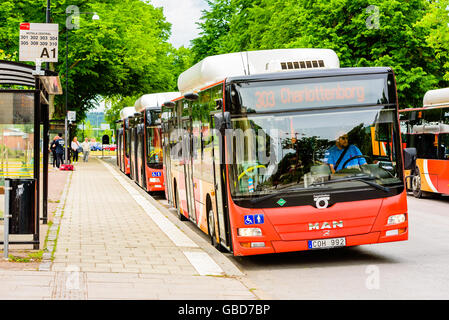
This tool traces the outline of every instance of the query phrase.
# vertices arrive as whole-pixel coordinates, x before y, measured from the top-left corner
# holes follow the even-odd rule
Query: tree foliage
[[[448,85],[449,76],[448,69],[448,17],[446,9],[448,1],[430,2],[426,0],[369,0],[309,0],[305,1],[289,0],[209,0],[210,9],[203,12],[200,37],[192,41],[192,49],[196,62],[209,55],[240,51],[281,48],[330,48],[336,52],[340,60],[341,67],[390,66],[395,71],[400,107],[422,106],[422,97],[427,90]]]
[[[161,8],[154,8],[148,1],[132,0],[109,0],[105,1],[93,0],[86,1],[54,0],[50,2],[52,6],[51,23],[59,23],[59,62],[53,66],[60,74],[62,84],[65,91],[66,71],[68,67],[68,110],[76,110],[78,120],[82,120],[86,111],[93,108],[100,98],[137,96],[141,94],[156,92],[173,91],[177,85],[176,80],[190,53],[188,49],[176,49],[168,42],[171,26],[165,19]],[[0,56],[13,61],[18,61],[19,23],[24,22],[44,23],[45,17],[46,1],[24,0],[3,0],[0,9]],[[70,5],[76,5],[81,13],[78,30],[67,28],[66,8]],[[56,101],[56,117],[64,118],[65,96],[57,96]],[[66,52],[66,38],[68,34],[68,63],[65,62]],[[101,20],[92,20],[92,12],[97,13]],[[69,18],[68,22],[76,22]]]

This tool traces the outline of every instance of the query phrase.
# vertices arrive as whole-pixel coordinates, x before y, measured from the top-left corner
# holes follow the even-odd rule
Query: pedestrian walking
[[[56,150],[56,144],[54,142],[58,139],[58,135],[56,135],[53,139],[52,143],[50,145],[50,150],[52,154],[52,164],[55,169],[56,166],[57,157]]]
[[[88,158],[90,153],[91,147],[91,143],[90,143],[88,138],[85,138],[85,140],[82,144],[83,154],[83,160],[84,162],[88,162]]]
[[[62,133],[58,133],[58,134],[54,139],[50,147],[52,150],[54,147],[56,158],[56,166],[58,169],[63,162],[64,148],[64,139],[62,139]]]
[[[73,161],[74,163],[78,161],[78,154],[83,151],[83,150],[80,144],[77,140],[77,137],[74,137],[72,142],[71,143],[71,147],[72,151]]]

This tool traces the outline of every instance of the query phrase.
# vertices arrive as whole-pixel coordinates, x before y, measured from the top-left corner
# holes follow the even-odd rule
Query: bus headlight
[[[399,214],[397,215],[393,215],[388,218],[387,225],[393,225],[402,223],[406,221],[406,215],[404,214]]]
[[[262,236],[262,232],[260,228],[238,228],[238,235],[240,236],[244,236],[248,237],[253,236]]]

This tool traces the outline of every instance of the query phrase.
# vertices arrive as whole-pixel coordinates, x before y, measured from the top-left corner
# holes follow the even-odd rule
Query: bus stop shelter
[[[34,249],[39,249],[39,239],[40,219],[46,225],[48,217],[47,205],[48,201],[48,172],[49,154],[48,150],[49,140],[49,96],[62,94],[58,73],[48,70],[36,70],[32,65],[0,60],[0,197],[5,197],[10,189],[14,192],[13,187],[6,188],[5,183],[10,187],[11,181],[23,179],[33,180],[34,197],[19,200],[22,191],[15,190],[15,195],[18,201],[28,201],[33,210],[32,221],[28,221],[25,228],[12,225],[16,223],[23,223],[23,221],[9,221],[9,227],[19,231],[15,234],[33,234],[33,241],[11,241],[6,244],[32,244]],[[42,203],[40,193],[42,182]],[[15,214],[8,207],[10,214]],[[0,242],[5,246],[6,238],[4,242]]]

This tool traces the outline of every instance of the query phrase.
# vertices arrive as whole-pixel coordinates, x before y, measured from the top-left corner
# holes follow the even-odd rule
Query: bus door
[[[123,142],[122,144],[123,134],[123,130],[121,129],[120,128],[117,132],[117,164],[121,171],[122,169],[122,159],[123,155],[122,148]]]
[[[225,204],[227,198],[225,194],[226,190],[225,158],[224,147],[224,134],[218,135],[216,130],[212,130],[213,156],[214,180],[215,194],[218,222],[218,229],[221,245],[231,251],[231,239],[229,219],[226,203]],[[222,115],[221,111],[212,113],[210,113],[212,128],[216,128],[215,124],[214,115]]]
[[[119,152],[118,150],[119,142],[117,139],[117,147],[116,151],[117,149],[116,154],[117,154],[116,159],[116,163],[117,167],[120,167],[119,160]],[[115,134],[118,139],[119,137],[119,131],[117,128]]]
[[[184,169],[186,198],[188,207],[189,219],[196,223],[195,202],[194,194],[193,173],[193,169],[192,154],[193,150],[192,131],[192,126],[190,117],[186,117],[182,119],[183,139],[183,155]]]
[[[163,167],[164,177],[165,191],[166,198],[169,203],[173,205],[173,200],[169,190],[173,190],[172,187],[171,163],[171,159],[169,145],[170,142],[169,137],[168,123],[162,123],[163,131],[162,129],[163,161]]]
[[[137,128],[137,151],[136,149],[137,155],[137,181],[140,186],[146,189],[145,182],[145,163],[144,135],[144,124],[139,124]]]
[[[136,128],[134,127],[130,129],[130,152],[129,156],[130,162],[130,177],[132,180],[136,180],[136,132]]]

